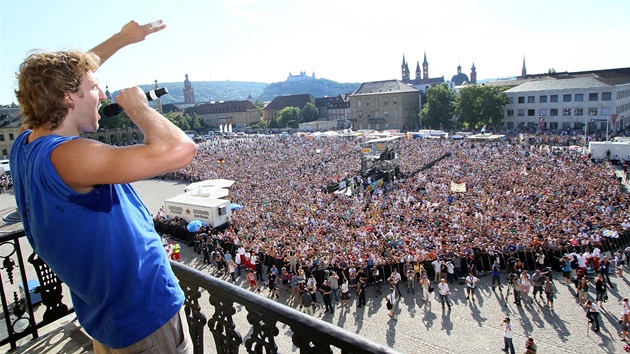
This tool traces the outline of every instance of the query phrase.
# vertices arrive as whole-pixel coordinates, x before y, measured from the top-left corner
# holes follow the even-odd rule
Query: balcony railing
[[[6,335],[0,339],[0,347],[10,344],[12,350],[17,347],[17,341],[30,335],[34,339],[39,337],[38,330],[42,327],[54,322],[74,312],[74,309],[69,307],[62,302],[62,283],[47,265],[33,252],[28,259],[30,266],[24,262],[21,242],[27,242],[24,231],[19,229],[0,238],[0,271],[0,294],[2,303],[3,317],[2,326]],[[36,319],[31,293],[41,297],[41,302],[45,308],[41,321]],[[39,286],[34,289],[29,289],[29,275],[36,274]]]
[[[291,343],[302,353],[332,353],[334,348],[343,353],[396,353],[393,349],[373,342],[365,338],[276,302],[215,277],[171,260],[172,267],[186,296],[185,309],[195,353],[238,353],[243,345],[247,353],[279,353],[276,343],[281,332],[278,326],[287,325],[291,331]],[[26,242],[24,230],[17,230],[0,238],[0,266],[1,297],[7,336],[0,339],[0,347],[10,344],[12,349],[16,348],[19,340],[28,336],[39,338],[38,329],[71,314],[75,310],[62,303],[62,283],[47,265],[33,252],[28,259],[29,265],[24,262],[20,242]],[[38,321],[33,309],[30,291],[24,286],[23,295],[15,283],[28,284],[28,274],[36,274],[40,285],[34,293],[40,295],[45,309],[42,319]],[[235,319],[239,305],[247,310],[246,318],[249,326],[245,339],[239,332]],[[206,338],[215,343],[205,343]],[[290,336],[285,332],[281,336]],[[8,282],[3,278],[8,276]]]

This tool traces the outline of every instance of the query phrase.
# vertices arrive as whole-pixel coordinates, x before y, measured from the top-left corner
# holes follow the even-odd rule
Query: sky
[[[16,74],[20,64],[31,50],[88,50],[120,30],[131,19],[143,24],[162,19],[167,29],[149,36],[145,41],[123,48],[97,71],[103,88],[106,84],[111,91],[142,84],[183,81],[188,73],[190,81],[246,81],[270,83],[285,81],[289,73],[315,73],[316,77],[346,83],[401,79],[401,63],[404,54],[414,79],[417,60],[422,62],[425,51],[429,65],[429,76],[450,80],[459,64],[467,76],[474,61],[478,80],[520,75],[524,57],[528,73],[545,73],[552,67],[558,72],[630,67],[630,27],[626,24],[630,6],[629,0],[584,1],[580,0],[342,0],[130,0],[86,1],[0,0],[0,105],[15,102]]]

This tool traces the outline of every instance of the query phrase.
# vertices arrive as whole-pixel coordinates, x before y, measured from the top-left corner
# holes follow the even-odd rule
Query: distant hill
[[[335,96],[345,93],[352,93],[355,89],[359,87],[360,83],[338,83],[334,81],[325,79],[314,79],[310,79],[295,82],[293,81],[279,82],[270,84],[254,82],[224,81],[193,81],[192,84],[195,94],[195,103],[203,103],[214,101],[245,100],[250,96],[255,100],[266,101],[270,101],[277,96],[309,93],[317,98],[328,96]],[[166,87],[170,93],[162,97],[163,104],[184,102],[183,87],[183,82],[169,82],[165,83],[157,83],[161,87]],[[154,88],[154,84],[140,85],[143,90],[148,91]],[[116,97],[119,91],[113,91],[112,97]]]
[[[262,101],[269,101],[278,96],[298,94],[310,94],[317,98],[325,97],[326,96],[333,97],[345,93],[353,93],[360,85],[360,83],[338,83],[334,81],[326,79],[320,79],[308,78],[308,79],[296,81],[288,81],[269,84],[258,98]]]

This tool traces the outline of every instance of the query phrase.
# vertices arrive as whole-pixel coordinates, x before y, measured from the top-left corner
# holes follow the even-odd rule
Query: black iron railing
[[[15,349],[19,340],[30,335],[34,339],[39,337],[38,329],[56,321],[75,311],[62,302],[62,283],[47,265],[33,252],[28,258],[29,266],[24,262],[23,251],[20,242],[27,242],[24,230],[16,230],[0,237],[0,295],[2,303],[3,318],[0,324],[3,328],[5,335],[0,338],[0,347],[10,344],[11,349]],[[33,302],[33,297],[41,298],[41,305],[46,307],[41,319],[36,318],[34,302],[38,304],[39,300]],[[34,275],[37,279],[28,279]]]
[[[278,353],[276,339],[280,332],[278,325],[286,325],[290,328],[292,344],[299,348],[300,353],[332,353],[334,348],[338,348],[343,353],[396,353],[393,349],[373,342],[329,323],[302,313],[290,307],[276,302],[210,275],[172,261],[171,265],[186,295],[185,310],[195,346],[195,353],[213,352],[220,353],[239,353],[240,346],[244,345],[247,353]],[[247,320],[251,326],[247,338],[243,338],[237,329],[233,317],[237,311],[234,304],[244,306],[247,312]],[[214,312],[208,320],[199,302],[203,292],[208,298],[209,302],[214,308]],[[204,343],[204,332],[209,330],[214,340],[214,347],[209,343]]]
[[[376,343],[331,324],[302,313],[288,306],[278,303],[212,276],[176,262],[170,262],[186,295],[185,310],[196,353],[238,353],[242,346],[247,353],[279,353],[276,341],[279,336],[290,336],[290,341],[302,353],[332,353],[334,348],[343,353],[396,353],[392,349]],[[31,335],[33,339],[40,337],[37,330],[75,311],[63,303],[62,283],[47,265],[33,252],[28,258],[30,265],[24,262],[23,251],[20,242],[27,242],[24,231],[19,230],[0,237],[0,289],[4,319],[0,323],[6,327],[6,336],[0,339],[0,347],[10,344],[13,350],[20,339]],[[247,310],[246,319],[249,324],[245,338],[240,334],[233,317],[237,312],[237,306],[242,306]],[[45,310],[39,319],[41,311],[34,311],[33,298],[41,295],[41,303]],[[39,284],[36,289],[28,289],[29,277],[36,277]],[[280,333],[279,325],[290,327],[290,332]]]

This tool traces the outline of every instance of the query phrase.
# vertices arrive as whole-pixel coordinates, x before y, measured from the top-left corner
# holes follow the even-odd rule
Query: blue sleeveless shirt
[[[27,144],[27,138],[32,131],[28,130],[18,136],[9,155],[16,199],[26,235],[34,250],[70,289],[73,303],[78,319],[89,335],[111,348],[123,348],[144,339],[171,319],[183,305],[184,295],[172,271],[159,235],[155,232],[152,217],[132,186],[128,184],[100,185],[89,193],[81,194],[71,189],[60,177],[50,159],[51,152],[62,143],[77,138],[53,135],[41,137]]]

